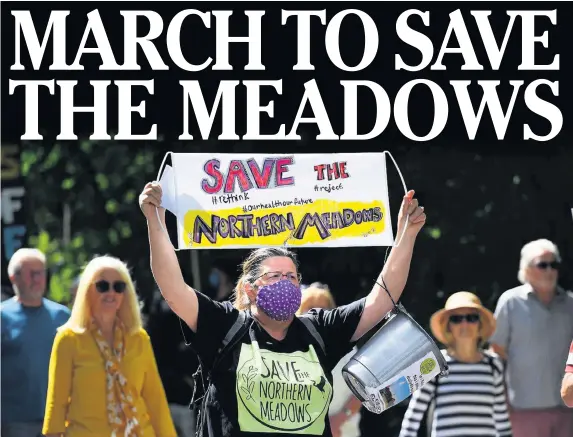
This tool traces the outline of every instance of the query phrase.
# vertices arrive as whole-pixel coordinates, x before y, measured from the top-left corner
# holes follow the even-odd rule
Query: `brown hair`
[[[297,313],[298,315],[305,313],[313,308],[334,309],[336,306],[334,299],[327,285],[320,284],[319,286],[314,286],[312,285],[308,288],[304,290],[301,304]]]
[[[295,253],[283,247],[271,247],[267,248],[260,248],[253,250],[241,265],[242,271],[241,275],[238,280],[234,292],[234,305],[237,310],[245,310],[249,308],[249,304],[245,298],[245,284],[254,282],[261,273],[261,264],[267,259],[274,257],[287,257],[292,260],[298,273],[299,263]]]

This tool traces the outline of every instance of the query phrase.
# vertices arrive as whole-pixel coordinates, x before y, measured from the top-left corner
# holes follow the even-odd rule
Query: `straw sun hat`
[[[480,315],[480,335],[482,342],[487,340],[494,334],[496,323],[493,313],[483,306],[480,300],[474,293],[463,291],[452,294],[446,301],[445,308],[438,311],[430,318],[430,327],[433,334],[438,341],[445,345],[449,345],[452,341],[452,337],[447,328],[450,313],[454,310],[464,308],[476,310]]]

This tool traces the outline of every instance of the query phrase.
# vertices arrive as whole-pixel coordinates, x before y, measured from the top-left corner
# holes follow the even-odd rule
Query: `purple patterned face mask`
[[[294,315],[299,308],[301,303],[302,295],[300,287],[287,280],[283,280],[272,284],[263,286],[259,290],[256,300],[257,307],[259,308],[267,315],[271,318],[278,321],[285,321]]]

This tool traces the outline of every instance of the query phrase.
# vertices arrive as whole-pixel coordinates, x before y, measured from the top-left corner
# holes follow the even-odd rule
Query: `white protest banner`
[[[160,169],[160,181],[163,191],[162,206],[177,217],[178,250],[200,248],[254,248],[268,246],[315,247],[392,246],[394,242],[389,204],[385,152],[376,153],[320,154],[217,154],[168,152]],[[171,156],[171,166],[164,164]]]

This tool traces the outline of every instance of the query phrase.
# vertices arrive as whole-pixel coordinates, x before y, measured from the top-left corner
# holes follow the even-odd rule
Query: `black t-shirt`
[[[300,435],[331,436],[328,414],[328,410],[332,396],[332,370],[339,360],[352,349],[351,340],[364,310],[365,298],[330,311],[318,309],[310,311],[311,319],[324,341],[326,354],[325,357],[302,322],[295,318],[282,342],[275,340],[249,315],[248,320],[249,329],[218,365],[212,377],[212,388],[206,408],[206,434],[210,437],[226,437],[247,436],[251,437]],[[238,317],[238,312],[230,302],[216,302],[198,292],[199,307],[197,333],[186,330],[186,336],[203,363],[205,374],[210,370],[217,352],[226,334]]]

